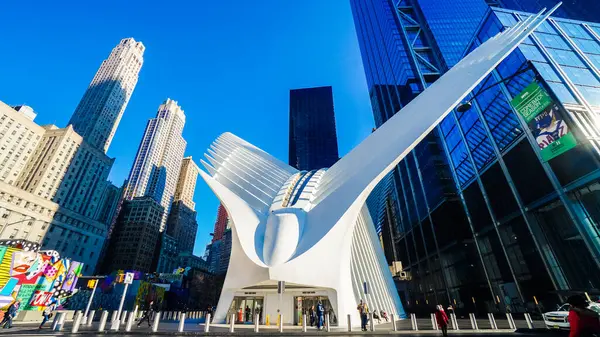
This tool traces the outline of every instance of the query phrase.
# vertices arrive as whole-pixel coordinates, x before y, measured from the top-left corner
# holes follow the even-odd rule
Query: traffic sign
[[[134,273],[129,273],[129,272],[125,274],[124,281],[125,284],[132,284],[134,279]]]

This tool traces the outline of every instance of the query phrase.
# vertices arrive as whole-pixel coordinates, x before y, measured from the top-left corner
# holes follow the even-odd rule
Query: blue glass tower
[[[453,113],[404,160],[392,174],[390,179],[368,202],[382,235],[388,261],[401,261],[410,279],[402,298],[409,310],[429,302],[452,303],[465,310],[508,310],[519,312],[535,309],[534,297],[548,308],[564,300],[564,295],[575,289],[592,290],[599,287],[600,255],[600,197],[594,190],[600,184],[597,115],[600,110],[600,31],[597,24],[555,18],[546,23],[501,65],[472,93],[473,106],[470,110]],[[378,127],[461,58],[460,50],[467,51],[529,14],[494,7],[510,5],[500,1],[467,0],[443,3],[431,0],[351,0],[352,8],[375,120]],[[534,81],[556,102],[562,119],[577,139],[577,146],[551,159],[541,157],[541,142],[509,102]]]
[[[313,170],[332,166],[339,158],[338,154],[337,137],[335,123],[332,88],[329,86],[321,87],[290,90],[289,159],[289,164],[300,170]]]

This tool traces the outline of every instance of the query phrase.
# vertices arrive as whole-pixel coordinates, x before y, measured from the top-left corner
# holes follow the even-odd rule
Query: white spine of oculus
[[[224,133],[215,140],[206,154],[207,161],[201,161],[208,173],[202,171],[201,175],[223,204],[232,220],[233,225],[231,258],[223,289],[214,318],[216,322],[224,321],[235,292],[250,286],[275,285],[279,280],[295,285],[325,289],[337,318],[353,315],[352,322],[359,322],[357,304],[360,299],[365,300],[372,309],[384,310],[396,317],[406,318],[369,214],[364,205],[367,197],[379,181],[396,165],[472,90],[561,4],[550,10],[537,14],[504,31],[478,47],[329,169],[312,172],[300,172],[231,133]]]

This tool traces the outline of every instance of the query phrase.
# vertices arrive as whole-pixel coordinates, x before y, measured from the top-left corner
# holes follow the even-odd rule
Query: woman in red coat
[[[578,295],[575,295],[568,298],[567,301],[571,306],[569,312],[568,318],[570,325],[570,333],[569,337],[583,337],[597,335],[600,333],[600,321],[597,313],[587,308],[588,304],[582,296]]]
[[[438,326],[442,331],[443,335],[444,336],[448,336],[447,332],[448,328],[448,323],[449,319],[442,306],[441,305],[437,305],[435,315]]]

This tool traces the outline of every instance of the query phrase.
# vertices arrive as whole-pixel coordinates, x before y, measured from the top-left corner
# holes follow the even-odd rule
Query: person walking
[[[580,337],[597,336],[600,332],[600,323],[598,315],[595,311],[588,309],[588,303],[582,296],[578,295],[568,297],[567,301],[570,305],[568,320],[570,324],[570,332],[569,337]]]
[[[361,330],[363,331],[367,331],[367,327],[366,327],[368,320],[368,307],[366,303],[361,300],[358,306],[357,305],[357,309],[359,312],[361,320]]]
[[[311,306],[309,309],[310,325],[311,327],[314,326],[315,321],[316,317],[316,312],[314,306]]]
[[[147,309],[143,314],[139,321],[138,320],[137,327],[139,328],[143,321],[147,320],[148,327],[151,327],[151,320],[154,315],[156,308],[154,304],[154,301],[151,301],[147,307]]]
[[[437,305],[436,308],[435,315],[438,327],[440,328],[444,337],[448,336],[447,329],[448,331],[448,323],[449,319],[447,315],[444,310],[442,305]]]
[[[321,330],[323,327],[324,321],[324,317],[325,309],[321,301],[319,301],[317,307],[316,312],[317,310],[317,326],[318,330]]]
[[[12,328],[12,321],[13,319],[16,315],[20,306],[20,301],[16,300],[9,306],[6,312],[3,320],[0,324],[1,325],[5,328]]]
[[[43,319],[39,327],[39,329],[42,329],[44,325],[53,315],[53,311],[55,310],[56,306],[54,303],[49,305],[43,310],[42,314],[43,318]]]

